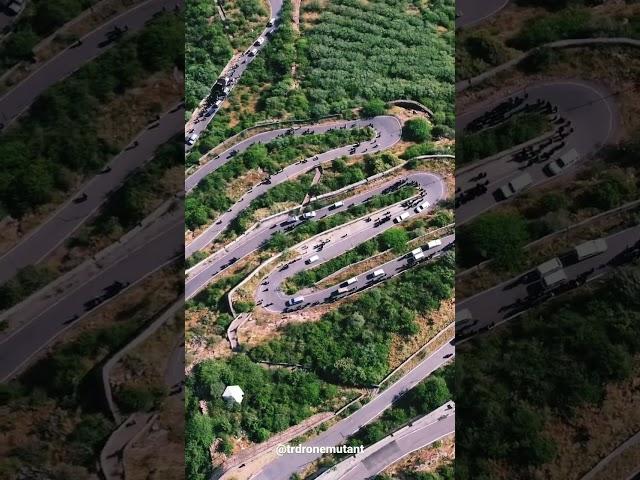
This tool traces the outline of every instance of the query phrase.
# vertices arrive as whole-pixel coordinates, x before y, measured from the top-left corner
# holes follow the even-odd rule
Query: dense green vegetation
[[[8,69],[23,60],[30,62],[33,58],[33,48],[65,23],[76,17],[82,12],[98,2],[98,0],[68,0],[52,2],[48,0],[32,0],[27,3],[24,12],[14,25],[14,31],[0,47],[0,70]],[[71,36],[63,37],[58,36],[56,40],[71,43],[77,39]]]
[[[208,223],[230,207],[234,202],[228,195],[227,191],[230,184],[250,170],[261,170],[269,174],[273,174],[299,159],[303,159],[328,150],[371,138],[373,134],[369,128],[337,130],[317,135],[289,136],[278,138],[267,144],[255,144],[244,151],[204,178],[186,200],[185,211],[185,223],[187,228],[192,230]]]
[[[491,335],[477,338],[457,353],[456,389],[466,393],[456,398],[458,419],[464,427],[456,431],[456,472],[459,479],[489,479],[499,475],[508,475],[539,467],[553,460],[559,450],[546,426],[553,423],[555,432],[559,428],[575,428],[574,418],[579,408],[590,405],[596,410],[606,394],[608,384],[629,379],[633,373],[633,357],[640,352],[640,265],[636,264],[619,269],[600,285],[545,305],[527,314],[525,318]],[[585,443],[589,441],[589,433],[577,431]]]
[[[57,272],[50,268],[45,266],[38,266],[30,265],[19,270],[13,278],[0,285],[0,310],[5,310],[15,305],[28,297],[52,281],[57,276]]]
[[[185,5],[185,81],[185,105],[188,112],[194,109],[202,99],[206,97],[225,64],[233,56],[233,50],[229,39],[225,32],[216,10],[216,3],[209,0],[189,0]]]
[[[431,139],[431,126],[425,119],[419,118],[415,118],[406,121],[402,131],[402,138],[409,141],[416,142],[424,142]]]
[[[389,409],[384,412],[380,418],[362,428],[348,441],[349,445],[360,445],[369,446],[386,437],[412,420],[431,412],[453,398],[450,390],[453,390],[455,379],[455,368],[451,365],[442,368],[434,372],[428,377],[410,390],[404,395]]]
[[[463,164],[486,158],[514,147],[541,135],[550,129],[550,124],[547,117],[538,113],[516,115],[495,127],[471,134],[467,133],[462,135],[456,158],[458,164]]]
[[[336,397],[339,389],[318,379],[314,374],[298,370],[290,371],[286,369],[266,369],[254,363],[241,353],[226,360],[208,360],[196,365],[186,384],[186,437],[185,456],[187,476],[190,480],[205,480],[211,476],[211,463],[209,449],[215,438],[222,439],[220,450],[230,452],[229,437],[245,433],[253,442],[263,442],[273,434],[299,423],[316,412],[328,407],[329,402]],[[221,396],[227,385],[238,385],[244,390],[244,399],[241,405],[227,405]],[[208,415],[201,414],[199,407],[200,399],[207,403]]]
[[[495,67],[506,62],[510,59],[510,53],[508,48],[497,38],[486,31],[472,32],[469,33],[462,31],[457,39],[456,60],[456,79],[459,81],[473,77],[492,67]]]
[[[416,193],[415,187],[403,187],[395,192],[376,196],[363,204],[353,205],[345,211],[324,218],[316,221],[305,222],[286,234],[279,232],[273,235],[265,245],[265,248],[269,250],[282,251],[306,239],[311,237],[354,219],[359,218],[368,213],[408,198]]]
[[[121,43],[65,80],[50,88],[34,102],[25,118],[20,121],[20,128],[12,128],[0,137],[0,210],[17,218],[52,200],[57,192],[64,193],[71,187],[73,174],[89,174],[100,168],[115,151],[115,145],[109,145],[96,134],[100,107],[111,98],[134,86],[138,80],[158,71],[172,68],[183,64],[183,19],[173,13],[158,17],[137,35],[123,38]]]
[[[355,248],[336,257],[314,268],[301,271],[289,278],[286,283],[285,292],[290,295],[302,288],[312,286],[317,282],[325,278],[343,268],[371,257],[381,252],[392,249],[399,254],[406,250],[407,243],[409,239],[409,234],[402,228],[392,228],[374,238],[359,245]]]
[[[310,106],[311,116],[320,116],[365,104],[372,100],[413,99],[429,106],[436,113],[436,123],[454,126],[454,88],[453,44],[455,35],[455,9],[453,0],[439,0],[426,3],[384,0],[363,3],[357,0],[334,0],[321,10],[318,23],[304,33],[297,45],[301,81],[301,92]],[[410,7],[419,9],[419,14],[411,14],[406,10]],[[443,26],[444,32],[437,31]]]
[[[301,364],[321,377],[333,383],[358,386],[376,384],[388,373],[391,340],[394,335],[409,336],[417,333],[418,327],[414,320],[416,315],[437,309],[441,301],[450,297],[453,293],[454,271],[454,260],[452,255],[447,255],[435,263],[423,265],[410,270],[380,286],[361,295],[353,302],[345,304],[323,315],[319,321],[301,324],[290,324],[285,327],[280,338],[268,342],[251,349],[249,354],[252,359]],[[418,297],[416,291],[422,292]]]

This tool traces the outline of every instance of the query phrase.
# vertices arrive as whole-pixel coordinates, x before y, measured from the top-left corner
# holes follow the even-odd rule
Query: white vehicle
[[[595,240],[587,241],[575,247],[575,253],[579,261],[605,252],[608,248],[605,239],[597,239]]]
[[[337,294],[340,295],[348,292],[349,290],[349,288],[347,287],[341,287],[337,290]]]
[[[299,296],[288,300],[286,303],[290,306],[302,303],[304,301],[304,297],[303,296]]]
[[[345,204],[344,203],[343,201],[337,201],[330,207],[333,209],[341,207]]]
[[[435,239],[437,240],[432,240],[428,242],[427,243],[427,249],[431,249],[442,245],[442,243],[441,239]]]
[[[316,216],[316,212],[314,211],[310,211],[312,212],[308,212],[304,213],[302,217],[305,219],[310,219],[315,217]]]
[[[547,275],[562,268],[562,264],[558,258],[556,257],[545,262],[539,265],[536,269],[537,273],[542,277]]]
[[[560,173],[565,169],[574,163],[578,160],[578,154],[575,149],[571,149],[571,150],[545,166],[546,171],[552,175],[556,175]]]
[[[224,88],[223,91],[222,91],[225,96],[229,94],[230,92],[230,86],[229,88],[228,86]]]
[[[186,140],[187,145],[192,146],[195,144],[199,136],[195,133],[193,133],[187,137],[187,142]]]
[[[248,55],[253,57],[254,56],[257,54],[257,48],[254,47],[249,50]]]
[[[417,248],[411,251],[412,259],[415,261],[417,261],[423,258],[424,258],[424,254],[421,248]]]
[[[265,38],[261,36],[256,40],[255,45],[260,46],[264,44],[265,40]]]
[[[358,281],[358,277],[356,276],[348,279],[344,284],[345,285],[352,285],[352,284],[357,282]]]
[[[275,25],[276,20],[275,16],[274,18],[270,18],[270,19],[267,24],[268,27],[270,27],[274,25]]]
[[[319,256],[317,255],[313,255],[313,256],[308,259],[307,259],[306,263],[309,264],[315,263],[315,262],[319,260]]]
[[[560,269],[547,275],[543,277],[542,282],[545,288],[551,288],[559,285],[567,281],[567,277],[564,270]]]
[[[395,218],[393,219],[394,223],[400,223],[404,220],[409,217],[410,214],[407,212],[403,212],[402,214]]]
[[[373,278],[375,278],[380,277],[385,275],[385,271],[382,269],[378,269],[373,272]]]
[[[463,309],[456,312],[456,316],[455,320],[456,328],[462,329],[470,325],[473,321],[471,313],[468,309]]]
[[[430,203],[428,201],[424,201],[415,207],[414,211],[417,213],[419,213],[426,209],[430,207]]]
[[[529,173],[525,173],[513,179],[513,180],[506,185],[502,186],[499,190],[505,198],[508,198],[529,186],[533,182],[532,178]]]
[[[215,105],[215,108],[219,108],[222,105],[223,101],[222,99],[218,100],[217,100],[214,105]]]

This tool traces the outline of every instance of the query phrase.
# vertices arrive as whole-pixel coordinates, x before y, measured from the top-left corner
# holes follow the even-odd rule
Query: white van
[[[257,54],[257,48],[254,47],[249,50],[248,55],[253,57],[254,56]]]
[[[337,290],[337,294],[340,295],[348,292],[349,290],[349,288],[347,287],[341,287]]]
[[[539,265],[536,269],[537,273],[542,277],[547,275],[562,268],[562,264],[558,258],[556,257],[545,262]]]
[[[306,219],[310,219],[315,217],[316,216],[316,212],[314,211],[310,211],[312,212],[307,212],[303,214],[303,218]]]
[[[442,245],[442,243],[441,239],[436,239],[428,242],[427,243],[427,249],[431,249]]]
[[[414,211],[417,213],[419,213],[426,209],[430,207],[430,203],[428,201],[424,201],[415,207]]]
[[[343,201],[337,201],[330,207],[333,209],[341,207],[345,204],[344,203]]]
[[[348,279],[345,283],[345,285],[352,285],[352,284],[357,282],[358,281],[358,277],[356,276]]]
[[[319,260],[319,256],[317,255],[313,255],[313,256],[309,258],[306,262],[307,264],[311,264],[314,263]]]
[[[261,36],[256,40],[255,45],[260,46],[264,44],[265,40],[265,38]]]
[[[215,108],[219,108],[222,105],[223,101],[224,100],[220,99],[215,102]]]
[[[403,213],[394,219],[394,223],[399,223],[409,217],[409,213],[407,212],[403,212]]]
[[[585,242],[575,247],[575,253],[579,261],[605,252],[608,248],[605,239],[597,239]]]
[[[304,301],[304,297],[303,296],[299,296],[288,300],[286,303],[290,306],[302,303]]]
[[[564,270],[560,269],[547,275],[543,277],[542,282],[545,288],[551,288],[559,285],[567,281],[567,277]]]
[[[195,144],[198,138],[198,134],[194,133],[193,133],[187,137],[187,142],[186,140],[187,145],[192,146]]]
[[[561,156],[557,159],[551,162],[545,166],[545,170],[552,175],[556,175],[560,173],[565,169],[574,163],[578,160],[578,154],[575,149],[571,149],[571,150]]]
[[[515,194],[524,189],[528,186],[533,183],[532,177],[529,173],[525,173],[513,179],[513,180],[506,185],[502,186],[499,190],[505,198],[508,198]]]
[[[270,27],[274,25],[276,21],[276,20],[275,16],[274,18],[270,18],[270,19],[267,24],[268,27]]]
[[[385,275],[385,271],[382,269],[378,269],[373,272],[373,278],[375,278],[380,277]]]

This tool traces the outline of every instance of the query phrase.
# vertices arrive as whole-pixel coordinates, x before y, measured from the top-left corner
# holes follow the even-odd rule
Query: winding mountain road
[[[372,119],[338,122],[302,127],[293,130],[292,134],[300,136],[306,131],[316,134],[322,134],[333,130],[347,128],[363,128],[369,126],[375,130],[379,136],[367,141],[361,142],[359,146],[350,145],[330,150],[288,166],[269,177],[269,183],[262,182],[255,186],[211,225],[185,247],[185,258],[189,257],[197,251],[204,249],[218,236],[239,213],[247,208],[253,200],[277,185],[311,170],[322,164],[344,156],[352,156],[378,152],[389,149],[401,139],[401,125],[397,118],[392,116],[380,116]],[[207,176],[228,162],[237,154],[245,151],[252,145],[259,143],[267,143],[288,133],[292,129],[278,129],[257,134],[231,147],[209,162],[205,164],[188,177],[185,182],[185,191],[190,192]]]

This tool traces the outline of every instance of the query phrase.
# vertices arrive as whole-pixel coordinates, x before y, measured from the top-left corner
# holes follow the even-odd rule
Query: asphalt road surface
[[[284,232],[304,222],[290,218],[288,214],[283,214],[263,223],[257,228],[225,249],[220,251],[188,272],[185,288],[185,295],[187,299],[191,298],[204,288],[219,273],[239,259],[256,250],[276,232]],[[329,206],[316,210],[315,221],[345,211],[351,206],[362,204],[378,195],[398,181],[394,179],[379,186],[345,199],[343,207],[335,208]],[[444,186],[441,179],[434,175],[422,172],[416,172],[406,177],[406,181],[416,181],[426,194],[426,200],[433,204],[444,196]],[[386,228],[393,224],[391,220],[382,224]],[[368,224],[372,228],[376,228],[373,221]]]
[[[572,149],[576,150],[580,158],[575,164],[564,171],[562,175],[575,171],[585,157],[593,153],[612,139],[618,120],[617,109],[610,93],[587,83],[570,81],[559,81],[531,86],[526,89],[528,103],[534,103],[539,99],[558,107],[557,115],[571,122],[572,133],[562,140],[565,144],[546,161],[528,166],[513,161],[510,155],[497,158],[487,164],[481,164],[475,168],[464,168],[464,173],[456,175],[456,187],[460,187],[463,191],[478,183],[471,178],[483,172],[488,175],[481,181],[487,182],[487,192],[459,206],[456,210],[456,225],[462,225],[482,213],[505,201],[495,197],[494,193],[501,187],[525,172],[531,175],[533,182],[527,189],[551,179],[544,171],[544,167],[550,162]],[[507,97],[490,104],[486,104],[458,117],[458,130],[462,130],[473,119],[511,97]],[[523,92],[518,92],[517,96],[522,96]]]
[[[266,34],[276,27],[265,27],[259,36],[265,38],[266,41],[260,46],[253,44],[225,71],[224,75],[230,78],[230,89],[236,86],[242,75],[252,61],[259,55],[261,50],[268,44],[270,37]],[[186,130],[189,135],[194,134],[200,135],[208,126],[222,106],[222,103],[219,107],[211,106],[204,110],[198,110],[198,116],[187,124]],[[269,0],[271,11],[270,18],[279,18],[282,7],[282,0]],[[249,55],[249,51],[253,48],[257,49],[257,53],[255,56]],[[188,145],[184,148],[188,151],[193,147]],[[228,95],[224,97],[225,101]]]
[[[510,0],[456,0],[456,7],[457,16],[456,23],[456,28],[462,28],[471,26],[479,23],[495,14],[507,5]]]
[[[184,109],[180,107],[167,114],[143,131],[137,138],[138,145],[133,144],[111,160],[107,167],[112,170],[97,175],[87,183],[69,200],[63,205],[40,226],[31,232],[9,251],[0,257],[0,284],[12,278],[18,270],[26,266],[38,263],[73,233],[93,213],[103,204],[114,190],[136,169],[151,159],[156,149],[177,134],[176,127],[184,116]],[[83,193],[87,195],[86,200],[78,203],[83,197]]]
[[[305,259],[315,255],[321,256],[321,261],[325,262],[355,248],[358,245],[379,234],[386,229],[394,225],[391,221],[378,227],[364,230],[343,240],[339,239],[330,243],[321,252],[311,251],[305,257],[296,259],[285,270],[279,269],[275,270],[266,277],[267,286],[260,285],[256,293],[256,304],[270,311],[277,312],[289,312],[299,310],[313,305],[330,302],[358,292],[377,284],[420,263],[439,257],[445,248],[453,245],[455,235],[448,235],[441,238],[442,244],[431,249],[425,244],[420,247],[426,257],[418,262],[412,261],[412,254],[405,254],[382,265],[378,265],[358,275],[358,281],[350,286],[347,293],[339,294],[337,290],[340,285],[336,285],[320,290],[310,288],[302,290],[293,295],[286,295],[280,288],[286,279],[301,271],[317,267],[320,263],[306,264]],[[305,301],[294,306],[288,306],[289,300],[302,295]],[[385,270],[385,275],[377,279],[373,277],[373,272],[378,269]]]
[[[396,382],[373,399],[348,417],[340,421],[304,444],[306,446],[334,446],[342,444],[362,427],[366,425],[376,418],[384,411],[391,406],[395,398],[409,390],[440,367],[454,356],[455,350],[451,343],[446,343],[423,360],[413,369]],[[293,474],[301,470],[307,465],[321,457],[321,453],[314,453],[296,454],[292,453],[283,455],[270,463],[260,472],[256,475],[255,480],[280,480],[287,479]],[[423,434],[430,434],[430,432],[423,432]],[[441,427],[437,426],[438,432]]]
[[[367,480],[411,453],[427,446],[455,431],[455,403],[448,402],[442,406],[414,421],[410,424],[396,431],[367,448],[362,452],[348,458],[319,476],[317,480]]]
[[[75,290],[70,292],[28,323],[11,334],[0,343],[0,381],[6,381],[17,373],[35,355],[59,335],[76,323],[91,310],[103,304],[111,298],[117,296],[122,290],[113,290],[114,283],[119,282],[126,288],[131,286],[159,268],[163,262],[168,263],[182,252],[182,234],[183,224],[179,223],[170,228],[163,234],[152,239],[144,246],[134,251],[117,263],[106,267],[103,271]],[[86,302],[95,301],[95,306],[91,307]]]
[[[293,135],[301,135],[305,131],[310,131],[317,134],[325,133],[330,130],[344,128],[359,128],[371,125],[379,136],[369,141],[361,142],[360,146],[356,147],[354,153],[350,154],[353,145],[336,148],[288,166],[276,174],[270,176],[269,183],[264,182],[255,186],[195,239],[185,247],[185,259],[206,247],[227,227],[230,221],[249,206],[252,201],[273,187],[281,183],[313,169],[317,166],[343,156],[360,155],[364,153],[372,153],[385,150],[391,147],[401,139],[401,126],[397,118],[390,116],[380,116],[372,119],[340,122],[304,127],[295,130]],[[185,190],[190,191],[205,177],[233,158],[233,152],[241,153],[257,142],[267,143],[286,133],[290,129],[279,129],[258,134],[245,140],[225,151],[218,157],[208,162],[187,178],[185,182]]]
[[[457,311],[468,309],[476,324],[462,331],[458,335],[463,338],[469,335],[486,330],[527,310],[531,305],[529,301],[531,293],[539,292],[541,287],[540,278],[535,269],[524,273],[519,276],[457,303]],[[604,253],[579,261],[573,258],[569,253],[560,257],[568,280],[580,279],[584,282],[608,273],[618,265],[624,262],[624,250],[640,242],[640,226],[636,226],[606,237],[607,249]],[[557,293],[563,293],[561,288]]]
[[[178,0],[150,0],[110,20],[81,39],[82,43],[78,46],[71,46],[47,62],[12,89],[0,98],[0,121],[7,125],[26,109],[47,89],[56,83],[70,75],[82,66],[108,49],[113,43],[104,44],[108,32],[112,31],[116,26],[123,28],[127,25],[129,34],[141,30],[153,16],[164,9],[171,10],[182,3]]]

